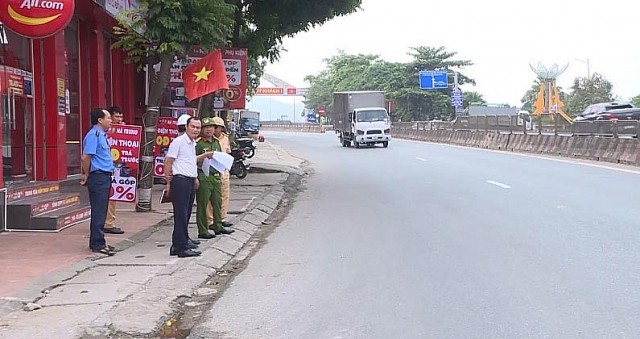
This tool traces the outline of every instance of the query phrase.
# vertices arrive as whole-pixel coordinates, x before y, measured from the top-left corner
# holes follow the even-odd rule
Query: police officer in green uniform
[[[200,184],[196,193],[198,238],[205,239],[213,238],[217,235],[222,234],[229,234],[235,231],[222,226],[221,209],[222,199],[221,174],[213,168],[211,168],[207,177],[202,170],[202,163],[198,163],[198,177]],[[218,141],[214,136],[216,129],[224,129],[224,121],[218,117],[212,118],[202,118],[202,131],[200,140],[196,144],[196,154],[199,155],[210,151],[221,152],[221,147]],[[210,200],[213,208],[213,229],[215,234],[209,233],[207,213],[207,205]]]

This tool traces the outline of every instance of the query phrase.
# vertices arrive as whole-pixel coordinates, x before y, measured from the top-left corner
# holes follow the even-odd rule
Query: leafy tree
[[[450,76],[450,87],[444,90],[436,90],[430,91],[420,90],[418,85],[419,71],[440,69],[452,72],[456,69],[460,69],[473,64],[467,60],[452,60],[456,53],[446,51],[444,47],[423,47],[411,48],[412,61],[407,63],[393,63],[382,60],[376,55],[347,55],[341,51],[337,55],[325,60],[327,67],[320,74],[304,78],[311,84],[309,94],[306,101],[307,107],[313,108],[321,105],[331,107],[332,93],[338,91],[373,90],[381,90],[386,92],[387,98],[394,101],[396,109],[394,117],[403,121],[420,120],[426,120],[436,118],[446,119],[454,115],[450,97],[454,78]],[[459,84],[474,83],[474,81],[463,74],[458,75]]]
[[[595,72],[590,78],[575,78],[567,104],[567,111],[572,115],[580,114],[588,105],[601,102],[613,101],[612,88],[612,84],[601,75]]]
[[[169,80],[171,66],[176,58],[184,58],[196,45],[206,51],[224,47],[230,42],[232,46],[248,48],[249,95],[257,86],[265,64],[265,59],[273,61],[278,59],[283,38],[319,25],[335,17],[351,13],[359,8],[362,0],[329,0],[320,2],[308,0],[284,0],[275,2],[258,0],[141,0],[142,10],[129,16],[134,19],[120,19],[121,27],[114,28],[114,32],[119,38],[114,47],[123,49],[128,53],[129,61],[137,63],[140,69],[146,65],[151,70],[153,65],[160,63],[160,72],[151,79],[147,108],[143,118],[145,130],[143,138],[143,154],[141,161],[140,199],[136,207],[138,211],[151,211],[152,161],[147,160],[151,158],[155,137],[155,128],[158,116],[158,108],[162,94]]]
[[[128,53],[129,61],[137,63],[140,70],[145,65],[152,71],[155,64],[160,63],[160,70],[157,76],[152,76],[148,97],[148,106],[143,117],[144,128],[142,154],[140,161],[141,170],[139,199],[136,207],[137,211],[151,211],[151,188],[153,184],[153,151],[155,132],[161,97],[169,81],[170,69],[176,58],[184,58],[196,45],[206,51],[225,46],[233,23],[233,7],[228,5],[222,0],[141,0],[141,12],[131,16],[133,20],[121,21],[121,27],[114,27],[114,32],[119,38],[113,47],[122,49]]]
[[[634,106],[639,107],[640,107],[640,95],[638,95],[634,97],[631,100],[631,102]]]
[[[470,105],[485,105],[486,101],[483,97],[483,95],[477,92],[473,91],[468,91],[470,92],[464,92],[464,99],[463,106],[466,110]]]

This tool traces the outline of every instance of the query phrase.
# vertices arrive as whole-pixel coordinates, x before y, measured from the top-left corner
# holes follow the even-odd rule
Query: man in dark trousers
[[[164,162],[167,185],[167,189],[170,193],[174,211],[174,227],[170,254],[180,257],[191,257],[198,256],[202,253],[189,248],[187,230],[189,219],[190,204],[193,195],[199,184],[198,179],[197,162],[202,160],[207,157],[211,158],[214,152],[207,152],[197,156],[195,151],[196,139],[200,133],[201,127],[201,123],[198,118],[192,117],[187,120],[186,128],[186,132],[173,140],[170,145]]]
[[[118,234],[125,234],[124,230],[120,227],[116,227],[115,223],[116,221],[116,202],[109,200],[106,220],[104,229],[105,233]],[[111,115],[112,125],[124,125],[123,114],[120,108],[116,106],[112,106],[108,110]]]
[[[100,108],[96,108],[91,111],[91,122],[93,126],[91,130],[85,135],[83,142],[83,154],[81,158],[82,170],[81,185],[86,185],[88,189],[91,208],[90,234],[89,247],[93,252],[97,252],[111,256],[115,254],[114,248],[107,245],[104,236],[104,229],[109,199],[109,195],[111,184],[111,180],[114,168],[109,144],[107,138],[106,131],[111,127],[111,118],[110,114],[107,110]]]

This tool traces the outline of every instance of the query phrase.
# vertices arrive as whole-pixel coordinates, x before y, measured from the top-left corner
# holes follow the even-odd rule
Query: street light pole
[[[576,59],[578,58],[572,58],[575,60],[586,64],[587,68],[587,72],[588,76],[587,78],[589,79],[591,78],[590,67],[590,63],[589,58],[586,58],[586,60]]]

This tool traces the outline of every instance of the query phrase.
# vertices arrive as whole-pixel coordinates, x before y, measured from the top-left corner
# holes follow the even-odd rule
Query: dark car
[[[640,108],[636,108],[631,103],[609,102],[604,103],[598,103],[590,105],[573,120],[578,121],[612,120],[640,120]]]

